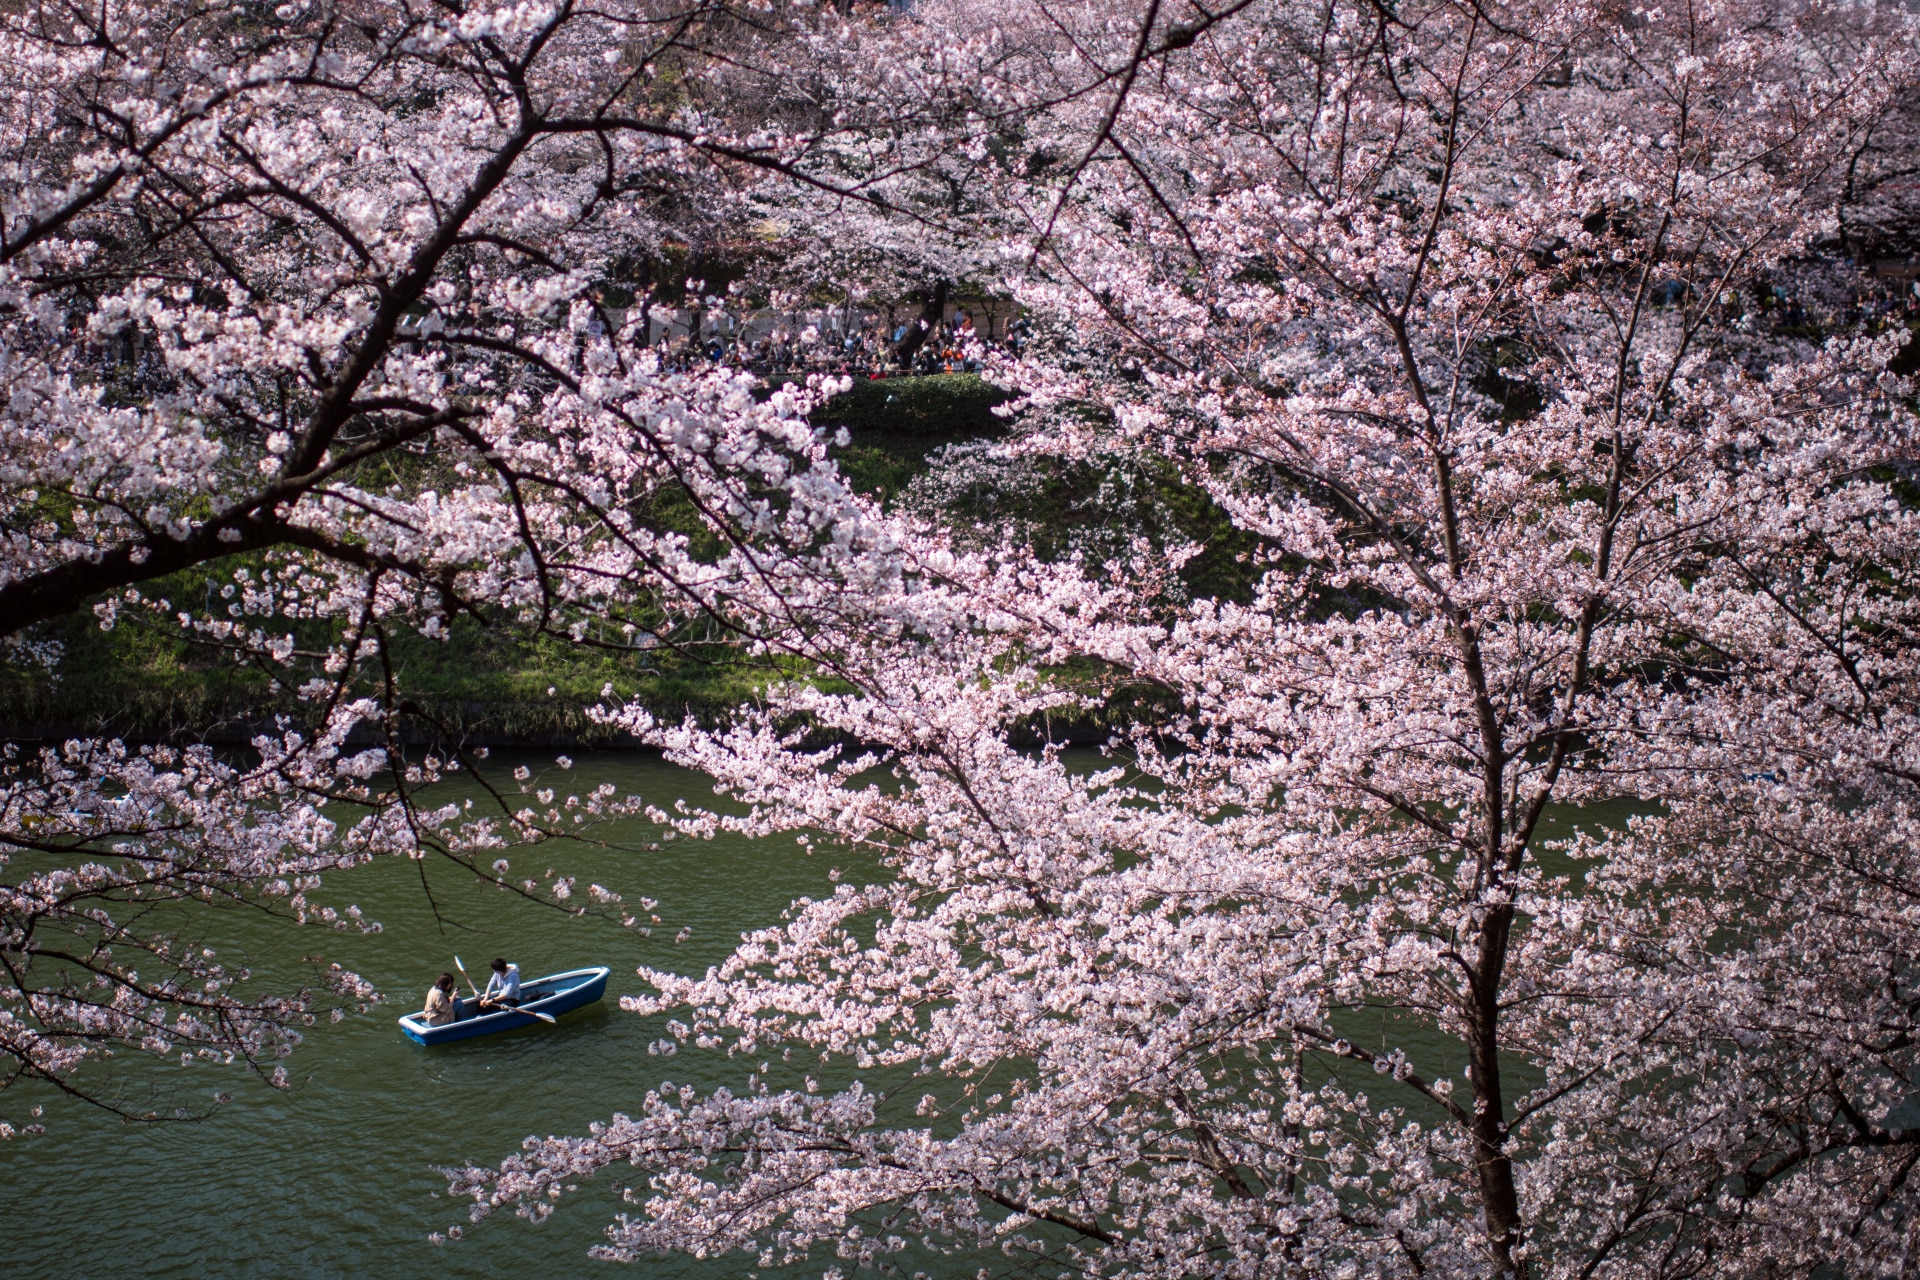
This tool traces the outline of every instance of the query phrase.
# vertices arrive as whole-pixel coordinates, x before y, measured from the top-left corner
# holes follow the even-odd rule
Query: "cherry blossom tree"
[[[57,661],[36,625],[90,609],[104,628],[135,614],[272,673],[285,697],[250,758],[101,741],[0,747],[0,1079],[35,1078],[106,1102],[72,1074],[85,1059],[125,1048],[272,1066],[329,998],[324,989],[259,997],[215,956],[149,924],[156,904],[237,901],[342,928],[375,926],[317,896],[323,873],[384,855],[442,860],[520,893],[547,894],[510,876],[502,847],[569,836],[625,803],[606,791],[564,801],[486,782],[481,810],[413,803],[417,790],[479,759],[410,697],[388,647],[399,630],[444,641],[458,620],[629,654],[701,616],[744,637],[758,608],[795,627],[833,598],[808,586],[834,556],[862,543],[865,512],[834,476],[807,414],[825,387],[758,397],[736,376],[665,373],[632,324],[598,306],[594,289],[618,261],[680,235],[754,216],[744,196],[763,181],[831,186],[838,134],[868,118],[794,107],[849,20],[835,13],[705,3],[287,4],[121,0],[98,7],[22,4],[0,16],[8,89],[0,108],[0,381],[0,608],[11,662]],[[219,603],[168,599],[170,576],[201,565],[228,580]],[[373,994],[350,972],[320,971],[344,1000]],[[869,94],[870,111],[893,126],[907,114]],[[662,517],[663,494],[691,518]]]
[[[937,48],[991,30],[1004,60],[983,92],[1030,104],[996,197],[1026,221],[1003,260],[1048,340],[998,374],[1022,392],[1029,426],[1007,455],[1124,447],[1175,459],[1262,547],[1255,591],[1158,614],[1135,582],[1076,588],[1038,562],[968,578],[946,615],[883,609],[833,650],[840,686],[792,683],[720,731],[607,711],[713,778],[743,813],[666,815],[691,833],[783,834],[867,868],[695,978],[652,969],[635,1013],[671,1016],[658,1050],[727,1053],[743,1082],[708,1094],[664,1083],[632,1112],[455,1178],[480,1217],[503,1205],[539,1219],[579,1177],[621,1162],[642,1170],[602,1253],[628,1260],[666,1249],[895,1274],[971,1268],[988,1251],[1049,1275],[1758,1276],[1907,1273],[1914,1257],[1916,1120],[1915,553],[1911,388],[1885,372],[1903,333],[1778,331],[1757,298],[1775,271],[1818,270],[1847,163],[1915,72],[1911,22],[1890,7],[1743,2],[1659,8],[1325,2],[1201,8],[923,4],[914,12]],[[1178,712],[1115,743],[1106,769],[1009,746],[1015,727],[1130,686],[1157,690]]]

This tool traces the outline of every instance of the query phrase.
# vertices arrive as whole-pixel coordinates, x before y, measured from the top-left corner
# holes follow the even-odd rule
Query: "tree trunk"
[[[654,276],[652,259],[644,259],[639,272],[637,299],[640,319],[639,324],[639,345],[643,348],[651,347],[651,307],[653,298]]]
[[[1498,1059],[1498,996],[1512,925],[1513,907],[1503,904],[1491,908],[1482,923],[1478,961],[1471,994],[1471,1021],[1469,1048],[1475,1104],[1471,1130],[1486,1227],[1490,1242],[1495,1277],[1525,1277],[1524,1264],[1516,1265],[1512,1254],[1519,1241],[1521,1221],[1511,1159],[1506,1150],[1504,1107]]]
[[[942,321],[949,296],[950,283],[943,278],[922,294],[922,310],[919,322],[909,327],[909,331],[894,348],[894,355],[903,367],[909,363],[937,324]]]

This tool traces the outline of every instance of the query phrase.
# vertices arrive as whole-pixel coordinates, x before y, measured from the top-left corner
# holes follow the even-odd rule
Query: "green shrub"
[[[1009,398],[1008,393],[971,374],[942,374],[855,381],[851,389],[822,406],[812,417],[817,426],[846,426],[851,433],[951,437],[987,434],[1003,429],[1006,423],[991,411]]]

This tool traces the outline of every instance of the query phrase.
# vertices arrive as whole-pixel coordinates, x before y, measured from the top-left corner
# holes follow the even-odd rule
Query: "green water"
[[[553,868],[596,882],[634,899],[655,897],[663,923],[646,939],[596,919],[575,919],[475,883],[450,866],[431,873],[432,893],[453,924],[437,926],[413,863],[383,862],[331,879],[321,898],[334,905],[357,904],[385,930],[366,937],[262,923],[229,911],[205,927],[226,962],[270,970],[317,951],[363,974],[390,998],[370,1014],[316,1027],[289,1061],[296,1087],[283,1094],[231,1068],[136,1065],[123,1073],[133,1100],[197,1106],[222,1090],[233,1100],[205,1123],[134,1125],[50,1095],[9,1090],[0,1114],[20,1124],[33,1101],[45,1104],[46,1135],[0,1143],[0,1277],[557,1277],[630,1274],[586,1257],[615,1211],[618,1169],[604,1174],[539,1226],[500,1214],[441,1247],[426,1236],[466,1220],[466,1203],[449,1201],[435,1166],[499,1162],[528,1134],[581,1133],[591,1121],[637,1105],[663,1079],[705,1088],[744,1081],[746,1066],[690,1050],[669,1061],[646,1053],[665,1023],[620,1011],[617,997],[646,989],[633,971],[641,962],[697,974],[726,955],[742,930],[774,923],[793,897],[831,892],[826,856],[808,859],[790,842],[758,844],[730,837],[662,844],[651,823],[604,829],[626,849],[562,848],[512,856],[515,878]],[[596,963],[613,967],[606,1000],[560,1024],[426,1050],[403,1038],[393,1018],[415,1007],[456,952],[477,976],[495,953],[515,959],[526,977]],[[704,779],[646,756],[584,757],[570,774],[551,772],[549,784],[582,791],[606,780],[659,804],[713,802]],[[642,1265],[648,1277],[744,1276],[746,1259],[704,1264],[672,1258]]]
[[[634,1274],[586,1256],[620,1206],[615,1185],[634,1170],[608,1169],[539,1226],[500,1213],[441,1247],[426,1237],[466,1221],[467,1202],[447,1200],[437,1167],[497,1163],[530,1134],[578,1134],[615,1110],[632,1110],[665,1079],[703,1089],[743,1084],[748,1064],[689,1048],[671,1060],[648,1055],[666,1020],[623,1013],[617,997],[646,990],[634,971],[640,963],[696,974],[725,957],[743,930],[774,924],[793,898],[832,893],[830,855],[808,858],[790,841],[661,841],[661,829],[640,821],[600,829],[610,848],[568,846],[512,855],[514,879],[557,871],[609,887],[635,906],[642,895],[659,900],[660,923],[647,938],[595,919],[576,919],[480,884],[454,867],[426,865],[443,922],[436,922],[414,863],[382,862],[330,880],[320,899],[339,908],[353,902],[385,927],[379,935],[342,935],[227,911],[195,914],[223,961],[269,973],[319,951],[375,982],[391,1003],[314,1030],[289,1062],[296,1087],[284,1094],[230,1068],[139,1063],[124,1072],[130,1104],[170,1111],[228,1091],[233,1101],[201,1124],[124,1125],[98,1110],[22,1087],[0,1095],[0,1116],[19,1124],[34,1101],[46,1105],[46,1135],[0,1143],[0,1280],[52,1277],[566,1277]],[[402,1037],[393,1018],[414,1008],[456,953],[477,976],[496,953],[515,959],[526,977],[598,963],[613,968],[605,1001],[546,1027],[425,1050]],[[524,757],[556,789],[583,792],[604,781],[661,806],[717,803],[705,779],[647,755],[586,756],[567,774],[546,758]],[[1349,1035],[1407,1045],[1430,1074],[1456,1074],[1460,1051],[1431,1032],[1350,1014]],[[751,1269],[748,1257],[701,1262],[678,1257],[640,1263],[647,1280],[733,1280]],[[874,868],[840,863],[849,880],[863,880]],[[1098,754],[1076,752],[1070,767],[1095,767]],[[502,779],[518,760],[496,757],[491,766]],[[1515,1069],[1514,1087],[1536,1082]]]

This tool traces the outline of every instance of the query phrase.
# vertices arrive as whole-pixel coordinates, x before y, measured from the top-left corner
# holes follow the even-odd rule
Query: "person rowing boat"
[[[491,965],[492,972],[485,990],[480,997],[482,1008],[516,1008],[522,1003],[520,974],[516,964],[511,964],[503,958],[495,958]]]
[[[475,989],[461,958],[457,954],[454,958],[457,968],[474,993],[477,1017],[496,1016],[518,1011],[522,1002],[519,970],[516,965],[510,964],[502,958],[496,958],[492,963],[492,974],[485,992]],[[555,1022],[553,1015],[536,1008],[522,1011],[535,1019],[550,1024]],[[546,997],[537,991],[535,1003]]]

